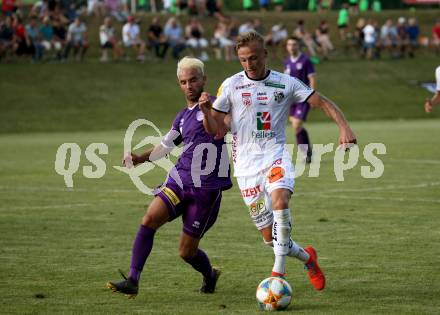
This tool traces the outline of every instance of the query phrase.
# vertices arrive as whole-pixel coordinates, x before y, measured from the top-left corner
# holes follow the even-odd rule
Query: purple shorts
[[[165,186],[161,188],[155,195],[164,201],[168,208],[170,217],[168,221],[172,221],[182,215],[183,229],[184,233],[195,238],[199,239],[212,227],[216,220],[219,212],[222,195],[222,189],[208,189],[191,187],[187,187],[183,190],[175,183],[171,181],[168,181]]]
[[[310,109],[310,105],[306,102],[302,103],[295,103],[290,106],[290,110],[289,115],[299,119],[303,121],[306,121],[308,113]]]

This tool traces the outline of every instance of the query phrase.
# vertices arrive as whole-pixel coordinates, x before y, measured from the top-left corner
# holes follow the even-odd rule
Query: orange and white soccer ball
[[[286,309],[289,305],[291,301],[292,297],[292,289],[289,283],[285,279],[278,277],[270,277],[263,280],[258,286],[256,292],[256,298],[260,309],[268,311],[273,311]]]

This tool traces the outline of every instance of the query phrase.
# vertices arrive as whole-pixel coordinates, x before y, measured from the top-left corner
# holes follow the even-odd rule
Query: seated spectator
[[[45,16],[49,15],[48,2],[48,0],[40,0],[35,2],[31,9],[30,16],[35,16],[41,18],[39,19],[43,19]]]
[[[94,14],[95,16],[100,17],[105,15],[106,13],[106,8],[104,3],[103,0],[87,0],[87,15],[90,16]]]
[[[265,38],[266,45],[271,48],[272,48],[274,58],[277,58],[277,50],[278,52],[280,46],[283,46],[283,42],[287,39],[288,35],[288,34],[287,30],[283,24],[275,24],[271,29],[271,31]]]
[[[104,24],[100,26],[99,33],[100,43],[101,47],[102,55],[100,59],[101,62],[106,62],[109,60],[108,51],[111,50],[113,54],[113,60],[117,60],[121,57],[123,52],[115,36],[115,32],[112,23],[112,18],[107,16],[104,20]]]
[[[104,4],[106,9],[109,13],[112,16],[119,22],[124,22],[128,20],[129,14],[128,7],[126,1],[122,0],[105,0]]]
[[[234,47],[234,43],[229,37],[229,32],[228,25],[224,22],[219,22],[216,27],[214,31],[213,46],[217,48],[215,50],[217,59],[221,59],[223,53],[225,61],[230,61],[233,59]]]
[[[208,61],[209,57],[206,50],[208,46],[208,42],[203,36],[204,31],[202,26],[196,18],[192,18],[189,23],[185,28],[185,37],[187,38],[186,43],[187,47],[190,47],[193,52],[193,54],[203,61]]]
[[[141,34],[139,25],[135,21],[134,16],[129,16],[127,23],[123,26],[122,33],[123,43],[124,47],[133,49],[136,52],[138,61],[143,62],[145,61],[145,50],[146,46],[144,41],[140,38]]]
[[[310,57],[317,57],[317,46],[312,36],[306,29],[304,20],[299,20],[297,24],[297,26],[293,33],[293,36],[299,39],[300,43],[300,45],[305,47],[308,49]]]
[[[42,57],[44,49],[44,46],[41,44],[41,40],[39,30],[37,24],[37,18],[32,16],[29,23],[26,27],[26,33],[29,39],[33,57],[33,61],[36,62],[40,61]]]
[[[260,11],[265,12],[269,9],[270,1],[268,0],[259,0],[260,10]],[[263,33],[258,32],[261,34]]]
[[[62,60],[64,56],[62,55],[61,51],[64,51],[66,46],[66,30],[64,26],[61,22],[59,18],[54,18],[53,23],[53,41],[55,46],[58,46],[57,45],[61,47],[59,51],[57,51],[57,56],[56,56],[58,60]]]
[[[249,20],[244,23],[240,25],[238,31],[239,35],[241,35],[249,32],[254,31],[253,21],[251,20]]]
[[[73,53],[77,61],[82,61],[89,46],[88,41],[87,28],[85,24],[81,20],[78,16],[71,25],[69,25],[67,34],[65,54],[64,53],[64,58],[67,59],[70,51],[73,47]]]
[[[54,49],[57,54],[59,57],[62,46],[59,42],[54,40],[53,29],[53,28],[51,24],[49,16],[46,16],[43,20],[43,24],[40,28],[39,33],[40,31],[41,43],[44,48],[44,52],[48,52]]]
[[[399,57],[404,57],[408,48],[409,43],[408,39],[407,26],[405,17],[399,17],[397,25],[398,42],[399,52]]]
[[[414,58],[415,50],[418,48],[419,44],[418,39],[419,41],[420,29],[416,19],[411,17],[408,21],[408,25],[406,29],[406,30],[408,37],[409,42],[408,49],[408,53],[410,58]]]
[[[161,59],[164,59],[169,46],[167,39],[164,33],[158,17],[154,17],[149,27],[147,34],[147,38],[149,47],[155,50],[155,56]]]
[[[440,52],[440,19],[438,19],[432,29],[432,42],[435,50],[438,55]]]
[[[282,12],[283,10],[284,0],[272,0],[276,12]]]
[[[16,49],[15,42],[15,37],[14,30],[12,24],[12,20],[11,16],[6,16],[4,22],[0,22],[0,60],[6,57],[8,57],[8,53],[12,55],[12,53],[14,53]]]
[[[1,10],[4,16],[11,16],[16,12],[18,7],[16,2],[18,2],[15,0],[2,0],[2,3]]]
[[[328,59],[329,52],[335,49],[330,39],[329,30],[329,26],[327,22],[328,21],[322,20],[324,21],[321,21],[318,27],[315,32],[315,34],[316,40],[321,49],[322,53],[324,59]]]
[[[380,45],[381,49],[383,49],[388,50],[392,58],[396,57],[396,53],[395,49],[397,45],[398,36],[396,27],[393,23],[392,19],[387,19],[385,23],[381,28],[380,33]]]
[[[170,17],[172,18],[169,18],[165,26],[164,31],[165,36],[167,37],[168,43],[172,49],[172,55],[174,59],[179,59],[180,54],[186,47],[182,29],[175,17]]]
[[[224,16],[222,12],[222,4],[221,0],[206,0],[206,11],[207,11],[209,16],[212,16],[218,19],[224,18]]]
[[[22,20],[20,16],[16,14],[15,14],[13,15],[12,16],[12,26],[15,31],[15,37],[16,49],[15,53],[19,56],[21,56],[32,55],[32,51],[31,42],[26,33],[26,31],[25,27],[22,22]]]

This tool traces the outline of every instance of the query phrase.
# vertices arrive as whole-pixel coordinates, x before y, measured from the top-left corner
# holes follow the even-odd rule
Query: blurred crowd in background
[[[101,62],[132,60],[143,62],[168,58],[179,59],[183,52],[200,58],[205,61],[213,58],[228,61],[235,59],[234,42],[237,36],[253,29],[264,35],[267,46],[275,57],[281,57],[285,54],[284,43],[289,36],[295,36],[305,51],[315,63],[330,59],[335,50],[335,44],[330,32],[337,36],[338,50],[343,53],[357,52],[361,58],[371,59],[415,57],[420,46],[428,47],[438,54],[440,50],[440,19],[433,25],[430,33],[422,34],[416,18],[401,16],[395,20],[389,19],[383,24],[373,19],[363,17],[361,13],[368,10],[381,11],[381,0],[348,0],[336,8],[331,0],[310,0],[307,7],[311,11],[339,10],[336,24],[323,19],[316,25],[308,25],[305,20],[297,20],[294,29],[288,29],[284,24],[266,25],[259,17],[241,21],[229,14],[224,13],[222,2],[218,0],[167,0],[159,1],[138,0],[131,4],[126,0],[88,0],[87,2],[70,0],[41,0],[29,5],[23,4],[16,0],[3,0],[1,8],[2,12],[0,19],[0,61],[7,62],[24,59],[34,62],[64,62],[70,60],[80,61],[84,59],[90,46],[99,47],[101,54],[99,58]],[[242,0],[242,10],[283,10],[283,0]],[[142,10],[147,10],[153,13],[147,26],[140,23]],[[88,23],[91,19],[100,21],[102,25],[90,24],[99,30],[91,32]],[[185,26],[180,21],[182,16],[185,16]],[[91,39],[89,32],[98,35]],[[133,4],[138,13],[134,15]],[[206,29],[213,30],[208,35]]]

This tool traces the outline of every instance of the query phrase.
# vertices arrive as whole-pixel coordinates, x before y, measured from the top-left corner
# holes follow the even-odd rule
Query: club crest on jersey
[[[285,97],[283,92],[281,91],[274,91],[274,96],[275,102],[276,100],[279,104],[284,98]]]
[[[204,117],[204,113],[202,111],[198,111],[196,114],[196,117],[197,121],[203,121]]]
[[[243,105],[248,107],[248,106],[252,105],[252,102],[251,93],[242,93],[242,99]]]
[[[299,70],[301,70],[303,68],[303,64],[301,63],[297,63],[296,65],[296,69]]]
[[[269,112],[258,112],[256,113],[257,117],[257,130],[270,130],[271,128],[271,117]]]

